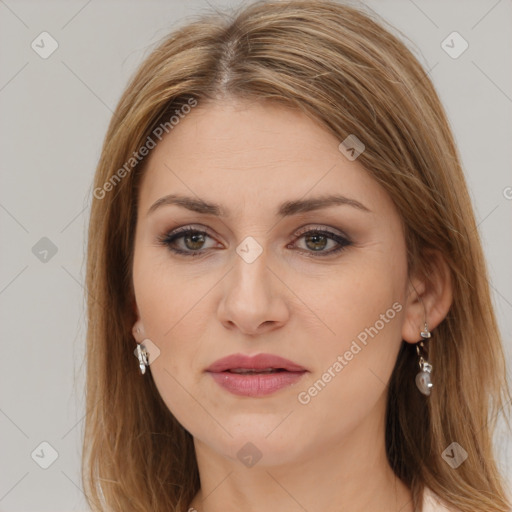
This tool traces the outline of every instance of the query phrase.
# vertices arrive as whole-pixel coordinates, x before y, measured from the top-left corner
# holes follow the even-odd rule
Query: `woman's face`
[[[139,193],[133,271],[137,321],[150,353],[150,370],[163,400],[180,423],[194,436],[197,445],[246,464],[251,457],[263,466],[298,461],[332,448],[356,433],[382,441],[383,424],[387,387],[402,339],[407,287],[406,250],[401,220],[389,196],[362,168],[357,160],[351,161],[338,148],[341,141],[304,115],[282,107],[243,102],[201,104],[184,117],[151,153]],[[213,365],[229,355],[252,356],[267,354],[253,360],[235,359]],[[346,198],[324,204],[320,201],[333,196]],[[177,205],[170,198],[189,198]]]

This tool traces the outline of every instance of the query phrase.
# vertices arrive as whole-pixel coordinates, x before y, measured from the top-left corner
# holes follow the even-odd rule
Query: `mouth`
[[[206,371],[214,373],[226,372],[227,371],[234,373],[245,373],[249,372],[256,373],[267,373],[288,371],[289,372],[303,372],[307,371],[305,368],[289,360],[273,354],[259,354],[252,356],[248,356],[244,354],[233,354],[218,360],[208,367]]]
[[[212,378],[222,387],[233,394],[241,396],[258,397],[266,396],[295,383],[309,370],[289,360],[270,354],[261,354],[254,356],[248,356],[241,354],[235,354],[224,358],[220,359],[207,368],[206,372],[211,374]]]
[[[259,370],[255,369],[239,368],[235,368],[237,369],[232,369],[226,370],[227,372],[244,375],[265,374],[276,373],[285,371],[289,371],[281,368],[270,368]]]

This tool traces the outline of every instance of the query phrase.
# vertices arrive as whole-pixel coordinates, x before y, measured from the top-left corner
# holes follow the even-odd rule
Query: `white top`
[[[431,490],[425,486],[424,491],[423,512],[458,512],[457,509],[449,508],[445,505],[443,503],[439,497]]]

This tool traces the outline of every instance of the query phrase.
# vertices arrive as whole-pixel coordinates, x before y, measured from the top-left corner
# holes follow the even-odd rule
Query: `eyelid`
[[[199,232],[204,232],[210,235],[212,234],[211,230],[207,227],[203,225],[199,224],[186,224],[188,225],[181,226],[177,228],[167,231],[166,234],[175,234],[183,232],[192,231],[196,230]]]
[[[333,228],[329,226],[320,224],[306,224],[294,231],[293,236],[298,237],[311,231],[324,231],[335,234],[350,241],[350,237],[343,231],[337,228]],[[204,232],[214,239],[216,237],[208,227],[200,224],[189,224],[167,231],[163,234],[163,238],[167,237],[172,234],[175,235],[184,232],[192,231],[197,229],[198,232]]]
[[[318,224],[307,224],[294,232],[293,236],[299,237],[300,236],[311,231],[323,231],[335,234],[348,240],[350,240],[350,238],[346,233],[339,229],[330,227],[330,226]]]
[[[288,244],[285,248],[294,247],[298,239],[308,233],[319,233],[326,236],[331,240],[337,243],[339,247],[326,251],[310,251],[299,249],[299,252],[308,257],[319,258],[333,256],[342,251],[347,247],[353,245],[351,238],[338,228],[317,224],[307,224],[295,231],[293,241]],[[206,226],[197,224],[189,224],[165,231],[162,235],[157,236],[157,244],[166,246],[168,250],[178,255],[191,256],[205,256],[214,248],[203,249],[199,249],[195,251],[178,249],[170,246],[174,241],[180,239],[186,234],[190,232],[196,232],[204,234],[213,240],[217,238]]]

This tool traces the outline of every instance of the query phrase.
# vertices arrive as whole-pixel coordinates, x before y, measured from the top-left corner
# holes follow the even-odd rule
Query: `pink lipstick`
[[[207,368],[206,372],[210,373],[216,382],[230,392],[237,395],[253,397],[262,397],[273,393],[300,380],[307,370],[303,367],[291,361],[272,354],[260,354],[253,356],[249,356],[242,354],[233,354],[217,361]]]

